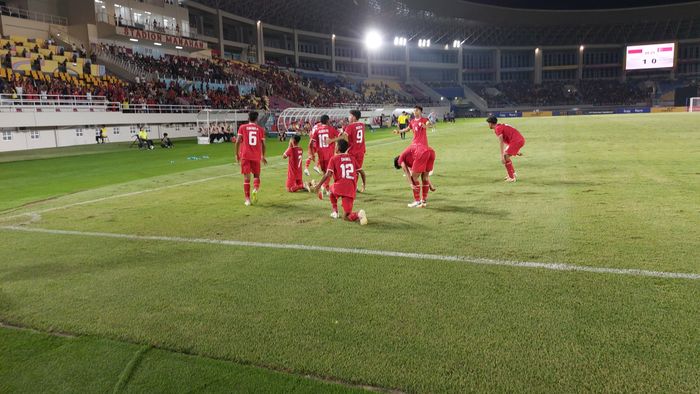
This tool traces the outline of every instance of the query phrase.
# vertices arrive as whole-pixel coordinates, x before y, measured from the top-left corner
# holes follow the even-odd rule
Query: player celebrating
[[[288,159],[288,173],[286,185],[288,192],[309,191],[308,186],[304,184],[301,166],[303,158],[303,151],[299,144],[301,140],[301,135],[295,134],[290,141],[288,149],[283,153],[283,159]]]
[[[361,117],[361,112],[358,110],[351,110],[348,120],[349,120],[349,124],[344,129],[340,136],[330,141],[332,143],[341,139],[346,141],[349,147],[347,153],[355,159],[357,165],[356,170],[358,171],[362,169],[364,158],[366,152],[365,137],[365,124],[359,121]]]
[[[329,115],[322,115],[320,121],[313,134],[312,139],[313,144],[316,148],[316,152],[318,159],[318,164],[323,174],[327,171],[329,163],[335,152],[335,143],[330,141],[335,141],[339,135],[338,130],[329,124],[330,120]],[[325,184],[321,184],[321,193],[329,194],[328,188],[330,180],[329,178]]]
[[[261,162],[267,164],[265,156],[265,130],[260,126],[256,124],[258,116],[258,112],[252,110],[249,114],[249,123],[243,124],[239,127],[238,134],[235,143],[235,148],[236,162],[240,162],[241,168],[241,172],[244,177],[245,206],[251,206],[251,195],[250,184],[251,174],[254,179],[254,183],[252,195],[252,200],[255,204],[258,199],[258,193],[260,186],[260,174]]]
[[[321,169],[319,169],[319,164],[317,160],[315,160],[315,156],[317,156],[318,145],[314,141],[314,136],[316,132],[318,127],[321,123],[319,122],[314,125],[309,134],[310,138],[308,148],[308,156],[305,165],[304,174],[310,177],[309,167],[311,162],[314,162],[314,166],[313,168],[317,173],[322,174]]]
[[[413,131],[414,136],[413,137],[412,144],[428,147],[427,128],[431,126],[431,122],[426,118],[422,117],[423,108],[417,104],[414,108],[414,118],[409,123],[408,127],[399,130],[395,130],[394,133],[404,133],[409,130]]]
[[[490,129],[494,131],[500,142],[501,161],[506,168],[507,174],[506,182],[516,182],[516,175],[511,158],[514,156],[521,156],[520,149],[525,145],[525,140],[521,133],[510,125],[504,124],[498,124],[498,119],[494,116],[490,116],[486,119]]]
[[[338,198],[341,198],[344,212],[344,219],[353,222],[358,221],[362,225],[366,225],[368,222],[364,209],[357,212],[352,211],[356,194],[357,182],[358,173],[362,179],[363,191],[366,183],[365,173],[359,166],[354,157],[349,154],[349,145],[347,141],[340,139],[336,145],[336,155],[331,158],[326,172],[321,180],[312,190],[317,193],[320,187],[333,175],[334,182],[331,186],[330,200],[332,205],[333,210],[331,214],[331,218],[338,218]]]
[[[436,191],[430,180],[430,172],[432,172],[435,159],[435,152],[431,147],[427,147],[412,144],[403,151],[400,156],[394,158],[394,164],[395,168],[403,170],[413,191],[414,198],[414,202],[408,204],[408,208],[422,208],[427,207],[427,200],[429,191]],[[418,181],[420,178],[420,185]]]

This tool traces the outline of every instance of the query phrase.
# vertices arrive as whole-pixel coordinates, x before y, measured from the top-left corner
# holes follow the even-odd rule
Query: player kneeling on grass
[[[319,194],[318,195],[321,200],[324,196],[319,192],[319,188],[333,175],[334,181],[330,188],[330,199],[332,206],[332,210],[331,217],[338,218],[338,198],[342,198],[342,204],[344,212],[344,219],[353,222],[358,221],[362,225],[366,225],[368,221],[364,209],[357,212],[352,212],[357,186],[357,176],[360,175],[363,184],[362,191],[365,189],[366,179],[364,171],[359,166],[355,158],[347,153],[349,145],[347,141],[343,140],[338,140],[336,144],[336,155],[332,157],[328,165],[328,169],[318,184],[313,187],[312,191]]]
[[[253,111],[249,113],[249,122],[240,126],[238,132],[238,136],[235,142],[235,152],[236,162],[240,162],[241,168],[241,172],[244,177],[245,206],[251,206],[251,191],[250,184],[251,174],[254,179],[254,183],[252,195],[252,202],[256,203],[258,199],[258,193],[260,186],[260,174],[261,162],[267,164],[265,156],[265,130],[260,126],[256,124],[259,112]]]
[[[286,187],[288,192],[309,191],[308,186],[304,184],[303,179],[302,167],[303,151],[299,144],[301,140],[301,135],[295,134],[290,141],[288,149],[283,153],[283,159],[288,159],[288,173]]]
[[[507,175],[506,182],[516,182],[516,175],[511,158],[514,156],[521,156],[520,149],[525,145],[525,139],[519,131],[511,126],[506,124],[499,124],[498,120],[495,116],[491,116],[486,119],[490,129],[494,131],[500,142],[501,162],[506,167]]]
[[[432,171],[435,159],[435,152],[432,148],[412,144],[403,151],[400,156],[394,158],[394,165],[396,169],[403,169],[407,179],[412,189],[414,197],[414,202],[408,204],[408,208],[422,208],[427,206],[427,200],[429,192],[437,190],[432,185],[429,174]]]

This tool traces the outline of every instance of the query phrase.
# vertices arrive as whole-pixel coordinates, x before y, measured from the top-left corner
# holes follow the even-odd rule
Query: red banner
[[[156,32],[142,30],[129,27],[117,26],[117,34],[131,38],[147,40],[175,46],[179,46],[196,49],[207,49],[206,43],[201,41],[180,37],[173,36]]]

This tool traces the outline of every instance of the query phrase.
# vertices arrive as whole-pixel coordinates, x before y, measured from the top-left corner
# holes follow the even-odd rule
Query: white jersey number
[[[355,178],[354,171],[355,173],[354,165],[350,163],[344,163],[346,164],[341,164],[342,178],[350,180],[355,180]]]
[[[257,134],[255,133],[250,133],[248,136],[248,144],[251,146],[256,146],[258,141]]]
[[[319,142],[319,146],[322,148],[328,148],[329,146],[329,136],[326,134],[319,134],[318,137]]]

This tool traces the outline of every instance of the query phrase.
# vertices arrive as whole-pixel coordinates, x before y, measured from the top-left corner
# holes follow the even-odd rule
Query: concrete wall
[[[0,19],[2,26],[2,34],[8,36],[21,36],[29,38],[36,38],[49,39],[49,30],[51,25],[47,23],[30,20],[11,17],[3,15]]]
[[[82,145],[96,144],[95,138],[98,128],[95,126],[73,127],[63,128],[36,128],[14,129],[0,129],[0,152]],[[159,140],[165,132],[172,138],[194,137],[198,134],[196,124],[161,124],[150,126],[150,137],[155,140]],[[127,125],[112,125],[107,127],[109,142],[126,142],[133,141],[138,130],[137,126]],[[6,142],[2,137],[4,132],[10,132],[12,139]]]

